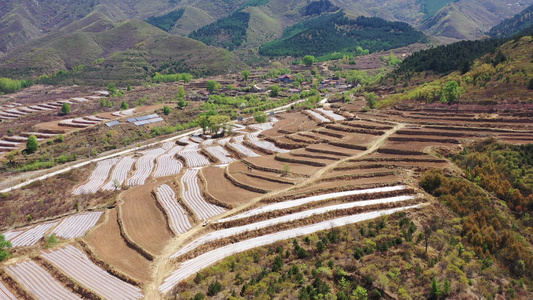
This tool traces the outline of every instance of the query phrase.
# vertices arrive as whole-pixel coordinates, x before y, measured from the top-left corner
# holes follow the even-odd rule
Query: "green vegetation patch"
[[[355,52],[358,46],[373,52],[401,47],[426,40],[425,36],[406,23],[400,22],[389,22],[379,18],[360,17],[355,20],[347,18],[343,11],[331,15],[322,16],[288,27],[283,33],[282,38],[269,43],[260,48],[259,53],[268,56],[284,56],[288,55],[301,57],[309,54],[319,56],[334,52]]]
[[[169,32],[176,23],[183,15],[184,11],[184,9],[178,9],[167,14],[160,16],[156,17],[154,16],[147,19],[146,22],[163,30]]]
[[[242,44],[246,37],[246,31],[250,18],[250,14],[246,12],[236,12],[228,16],[220,19],[213,23],[203,27],[191,33],[189,37],[202,42],[206,44],[225,48],[231,51]]]

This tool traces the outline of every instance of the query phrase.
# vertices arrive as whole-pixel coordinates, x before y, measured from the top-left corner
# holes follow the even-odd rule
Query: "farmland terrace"
[[[184,292],[183,286],[201,271],[215,265],[228,256],[281,241],[347,226],[357,226],[362,222],[401,212],[414,221],[432,213],[438,202],[418,187],[418,180],[422,173],[432,168],[441,168],[451,172],[460,172],[445,157],[446,153],[460,149],[473,141],[492,138],[515,144],[531,143],[533,139],[533,125],[523,113],[486,113],[475,109],[463,111],[452,107],[445,107],[408,110],[397,108],[387,110],[364,112],[354,109],[354,105],[335,104],[321,109],[293,110],[277,114],[266,123],[240,126],[228,137],[187,136],[176,142],[169,142],[90,165],[79,173],[66,192],[81,200],[96,197],[112,197],[117,200],[101,206],[86,204],[80,208],[91,212],[68,213],[19,227],[7,226],[3,233],[13,244],[16,258],[1,264],[0,299],[25,298],[158,299]],[[52,234],[60,241],[56,245],[48,243]],[[11,205],[8,200],[1,200],[3,205]]]

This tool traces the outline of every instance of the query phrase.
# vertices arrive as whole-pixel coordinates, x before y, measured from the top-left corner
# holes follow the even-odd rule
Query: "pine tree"
[[[450,294],[451,286],[450,280],[447,277],[444,282],[443,289],[443,291],[444,295],[448,295]]]
[[[440,287],[438,280],[434,277],[431,284],[430,297],[432,299],[437,299],[441,294],[442,293]]]

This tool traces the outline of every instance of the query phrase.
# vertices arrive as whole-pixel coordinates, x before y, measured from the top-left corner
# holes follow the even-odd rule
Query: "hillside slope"
[[[488,33],[489,36],[494,37],[508,37],[513,35],[529,27],[533,26],[533,4],[520,13],[511,18],[505,20],[499,24],[493,27]]]
[[[224,50],[211,47],[188,38],[169,34],[140,20],[132,20],[121,22],[113,22],[101,13],[93,13],[87,17],[71,24],[60,31],[30,42],[28,47],[24,47],[3,57],[0,61],[0,71],[7,76],[35,78],[42,75],[49,75],[54,74],[61,70],[71,70],[76,69],[73,75],[80,82],[92,82],[92,80],[146,80],[147,76],[157,71],[162,72],[190,72],[199,75],[209,75],[225,73],[239,68],[241,64],[232,54]]]

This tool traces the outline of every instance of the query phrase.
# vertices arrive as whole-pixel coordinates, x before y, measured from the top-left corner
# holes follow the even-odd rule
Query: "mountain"
[[[0,61],[0,72],[9,77],[28,77],[35,78],[42,75],[50,76],[60,71],[72,71],[72,77],[77,79],[79,83],[97,83],[111,81],[135,80],[139,85],[155,72],[190,72],[197,75],[210,75],[226,73],[240,68],[242,64],[233,54],[223,49],[211,47],[189,38],[170,34],[140,20],[129,20],[121,22],[115,22],[101,12],[93,12],[84,18],[76,21],[56,32],[51,33],[30,42],[26,46],[4,56]]]
[[[494,37],[509,37],[529,27],[533,26],[533,4],[520,13],[511,18],[506,19],[502,22],[491,29],[488,33],[489,36]]]
[[[480,1],[460,0],[455,2],[450,3],[441,9],[431,17],[422,22],[417,28],[431,35],[443,38],[450,38],[458,40],[469,39],[477,39],[482,37],[491,28],[500,22],[500,21],[521,11],[528,5],[532,4],[531,1],[524,1],[520,2],[508,0],[500,1]]]
[[[268,56],[302,56],[309,54],[319,56],[338,51],[355,52],[357,47],[361,47],[372,52],[397,48],[419,42],[425,42],[425,36],[406,23],[400,22],[390,22],[374,17],[369,18],[361,16],[356,19],[348,18],[342,11],[331,15],[322,16],[288,27],[284,32],[282,38],[267,44],[261,47],[259,53]]]

